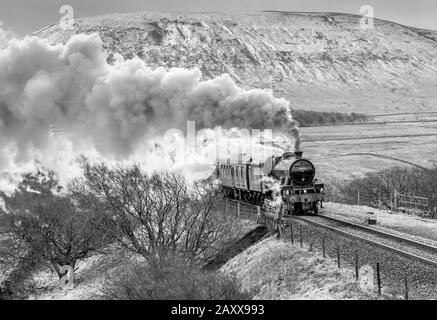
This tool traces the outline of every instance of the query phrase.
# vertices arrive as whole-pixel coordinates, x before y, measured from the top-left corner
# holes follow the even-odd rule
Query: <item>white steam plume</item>
[[[197,128],[235,127],[251,129],[277,129],[292,135],[298,140],[298,131],[291,117],[289,103],[284,99],[275,98],[270,91],[257,89],[245,90],[238,87],[227,74],[208,81],[202,81],[199,69],[151,69],[139,58],[127,60],[116,54],[114,64],[107,63],[108,54],[102,49],[102,42],[97,34],[87,35],[75,35],[65,44],[52,45],[40,38],[32,37],[21,40],[10,40],[7,47],[0,52],[0,172],[16,172],[35,166],[35,158],[41,164],[71,177],[78,173],[76,159],[79,154],[113,161],[120,160],[139,161],[148,165],[152,162],[164,167],[168,164],[158,158],[165,156],[160,147],[165,143],[155,142],[169,128],[184,128],[187,120],[195,121]]]

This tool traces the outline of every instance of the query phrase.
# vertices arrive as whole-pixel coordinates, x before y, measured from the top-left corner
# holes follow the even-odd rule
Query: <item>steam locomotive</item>
[[[241,159],[234,164],[229,160],[217,163],[216,173],[220,187],[225,198],[234,199],[262,206],[267,202],[275,200],[275,197],[281,197],[283,209],[285,214],[295,215],[304,214],[318,214],[318,210],[324,200],[325,192],[324,184],[318,183],[315,177],[315,168],[312,162],[306,159],[302,158],[302,151],[287,152],[280,156],[272,157],[263,162],[256,164],[250,159],[247,163],[243,163]]]

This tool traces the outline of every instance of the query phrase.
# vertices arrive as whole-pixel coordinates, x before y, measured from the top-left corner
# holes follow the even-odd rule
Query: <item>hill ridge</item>
[[[31,34],[49,39],[52,43],[65,42],[75,33],[99,33],[107,50],[112,54],[117,52],[126,58],[139,57],[152,67],[164,66],[169,67],[199,68],[207,80],[227,72],[244,88],[271,88],[277,95],[289,99],[294,109],[308,109],[322,111],[363,112],[383,112],[409,110],[436,111],[437,96],[434,89],[437,84],[437,32],[411,27],[380,19],[375,19],[375,30],[360,30],[357,25],[361,16],[347,13],[306,13],[266,11],[247,12],[184,13],[178,12],[140,12],[104,15],[93,17],[75,18],[75,30],[62,30],[55,24]]]

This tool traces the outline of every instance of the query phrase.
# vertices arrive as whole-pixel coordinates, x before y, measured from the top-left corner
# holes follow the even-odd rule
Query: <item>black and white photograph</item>
[[[301,301],[437,300],[437,2],[433,0],[221,0],[87,0],[0,0],[0,301],[0,307],[9,300],[42,300],[145,301],[166,302],[157,308],[158,318],[267,317],[272,311],[273,302],[288,308]]]

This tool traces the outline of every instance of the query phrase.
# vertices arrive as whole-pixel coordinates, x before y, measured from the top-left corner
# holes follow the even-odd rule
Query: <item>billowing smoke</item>
[[[113,161],[124,160],[139,161],[149,166],[153,163],[164,166],[168,165],[160,158],[173,154],[169,162],[175,164],[180,141],[176,139],[170,144],[160,138],[169,128],[185,128],[187,120],[195,121],[196,128],[220,128],[275,129],[294,136],[298,148],[298,130],[291,116],[289,104],[285,99],[275,98],[270,91],[257,89],[245,90],[238,87],[227,74],[207,81],[201,81],[201,72],[197,69],[151,69],[139,58],[125,60],[119,55],[115,55],[115,61],[108,63],[108,56],[102,47],[102,42],[97,34],[87,35],[75,35],[65,44],[52,45],[40,38],[32,37],[21,40],[10,40],[7,47],[0,52],[0,172],[16,172],[40,164],[71,177],[78,172],[75,162],[79,154]]]

